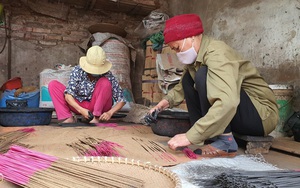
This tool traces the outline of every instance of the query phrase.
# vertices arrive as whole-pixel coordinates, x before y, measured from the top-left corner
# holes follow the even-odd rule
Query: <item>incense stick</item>
[[[0,155],[0,170],[4,177],[4,179],[22,187],[38,188],[43,187],[55,188],[82,187],[86,188],[103,187],[143,187],[144,181],[133,177],[105,170],[101,170],[95,167],[83,163],[79,163],[47,155],[26,149],[19,146],[12,146],[6,154]]]
[[[18,144],[16,145],[21,145],[21,146],[29,148],[30,146],[28,145],[19,143],[20,140],[26,137],[31,133],[35,131],[35,129],[33,128],[26,128],[22,129],[19,129],[19,130],[2,133],[0,135],[0,153],[4,153],[8,151],[10,146],[13,145]]]
[[[140,138],[136,138],[132,137],[132,139],[138,143],[141,147],[155,158],[156,161],[158,159],[154,156],[158,156],[160,159],[165,160],[169,161],[167,162],[173,161],[177,161],[175,157],[172,156],[172,154],[168,153],[164,148],[157,143],[153,141],[149,140],[147,140],[147,142]]]

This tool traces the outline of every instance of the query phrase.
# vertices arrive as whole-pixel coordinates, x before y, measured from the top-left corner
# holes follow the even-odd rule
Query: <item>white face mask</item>
[[[180,52],[176,53],[177,56],[180,62],[182,62],[184,64],[190,64],[194,63],[197,57],[197,53],[195,49],[194,48],[194,41],[193,39],[192,47],[189,49],[183,52],[181,52],[181,51],[183,48],[185,44],[186,39],[184,39],[183,45],[180,51]]]

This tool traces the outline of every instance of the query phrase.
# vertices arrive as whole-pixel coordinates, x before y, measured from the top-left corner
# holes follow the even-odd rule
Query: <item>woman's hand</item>
[[[109,112],[104,112],[99,118],[100,121],[106,121],[110,120],[113,114],[108,111]]]
[[[172,150],[176,150],[176,148],[180,147],[184,147],[190,145],[191,145],[191,143],[187,138],[185,133],[181,134],[178,134],[176,135],[168,141],[168,145]]]
[[[109,111],[105,112],[101,115],[100,114],[99,121],[106,121],[110,120],[113,114],[114,114],[122,108],[126,103],[124,102],[118,102],[117,104],[112,107]]]
[[[162,109],[157,106],[155,106],[149,110],[148,114],[152,114],[155,110],[156,111],[160,112],[161,110]]]
[[[65,98],[66,102],[80,113],[85,119],[89,119],[89,110],[82,107],[76,102],[73,96],[69,94],[65,94]]]
[[[169,107],[169,103],[166,99],[162,99],[157,105],[150,109],[151,110],[147,113],[151,114],[156,110],[159,112]]]
[[[88,109],[82,108],[81,108],[79,112],[85,119],[89,119],[89,112],[88,114],[89,110]]]

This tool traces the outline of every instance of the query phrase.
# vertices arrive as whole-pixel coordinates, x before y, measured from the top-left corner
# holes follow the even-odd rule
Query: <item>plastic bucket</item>
[[[39,106],[40,92],[39,90],[38,90],[32,92],[26,93],[21,93],[18,97],[14,97],[14,94],[16,90],[15,89],[13,90],[6,90],[4,91],[0,100],[0,107],[7,107],[6,105],[6,101],[9,100],[27,100],[27,106],[30,108],[35,108]]]
[[[293,86],[291,85],[269,85],[269,86],[273,91],[275,95],[275,96],[279,111],[279,120],[278,124],[273,132],[273,135],[271,136],[279,137],[286,136],[286,134],[284,130],[283,131],[284,122],[292,115],[294,111],[292,106],[293,92]]]

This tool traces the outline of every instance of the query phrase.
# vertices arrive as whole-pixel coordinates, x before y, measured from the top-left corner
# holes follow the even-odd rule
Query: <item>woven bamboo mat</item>
[[[75,142],[86,137],[91,137],[105,140],[116,143],[123,147],[117,149],[122,158],[130,158],[147,162],[151,162],[151,164],[163,166],[172,166],[193,160],[187,157],[182,151],[174,151],[168,148],[167,142],[171,138],[155,135],[152,131],[150,127],[143,125],[133,124],[129,124],[113,127],[98,126],[96,127],[70,127],[48,126],[32,126],[36,130],[31,135],[21,140],[20,143],[26,144],[32,146],[32,149],[46,154],[63,158],[70,158],[76,156],[78,156],[74,149],[66,145]],[[0,132],[16,130],[19,128],[13,127],[0,127]]]
[[[76,157],[71,160],[94,166],[100,169],[106,170],[120,174],[133,177],[142,180],[145,188],[162,187],[169,187],[178,188],[182,187],[181,185],[181,181],[177,175],[171,171],[161,166],[153,165],[150,163],[132,159],[116,157]]]

